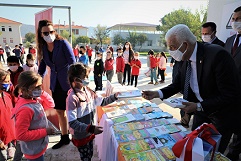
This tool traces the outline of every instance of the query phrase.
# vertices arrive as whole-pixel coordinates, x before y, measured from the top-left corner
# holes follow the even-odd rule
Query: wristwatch
[[[196,110],[198,111],[202,111],[202,106],[200,102],[199,103],[198,101]]]

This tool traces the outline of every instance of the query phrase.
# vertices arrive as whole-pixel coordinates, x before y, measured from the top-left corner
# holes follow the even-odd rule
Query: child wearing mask
[[[41,96],[42,92],[41,85],[42,87],[42,79],[40,75],[32,71],[25,71],[20,74],[19,77],[17,86],[15,87],[14,94],[18,99],[15,108],[14,112],[15,126],[16,134],[16,138],[20,143],[22,153],[24,154],[28,161],[38,160],[39,161],[44,161],[44,157],[43,155],[47,148],[49,140],[47,136],[53,134],[53,129],[49,128],[46,116],[43,107],[37,99]]]
[[[38,73],[38,67],[36,63],[35,62],[35,58],[33,54],[28,54],[27,56],[26,63],[27,64],[23,65],[23,70],[26,71],[32,71],[36,73]]]
[[[19,45],[15,45],[15,50],[14,48],[12,52],[16,54],[14,55],[18,58],[22,65],[23,65],[23,62],[21,58],[21,47],[20,49]]]
[[[123,76],[125,65],[124,59],[122,55],[123,52],[121,48],[118,48],[117,51],[116,66],[116,72],[118,80],[119,83],[122,84]]]
[[[148,52],[150,55],[150,61],[151,75],[151,82],[147,83],[150,84],[158,85],[159,84],[157,78],[156,70],[157,68],[157,60],[154,54],[154,52],[155,51],[151,50]],[[154,84],[153,82],[153,78],[155,82]]]
[[[131,69],[132,67],[131,76],[131,85],[133,85],[133,82],[135,78],[135,87],[137,87],[139,73],[141,66],[141,61],[139,59],[139,52],[135,52],[134,55],[134,57],[131,62]]]
[[[114,74],[113,66],[114,64],[114,60],[112,58],[112,53],[109,49],[109,51],[107,51],[107,56],[105,62],[105,72],[107,77],[107,81],[108,79],[111,83],[112,79],[112,78]]]
[[[89,62],[88,57],[86,54],[86,50],[87,51],[85,46],[80,46],[80,53],[81,55],[79,59],[79,62],[83,63],[84,65],[88,65],[88,60]]]
[[[11,142],[16,139],[15,136],[14,121],[15,120],[11,119],[12,115],[12,111],[11,113],[13,107],[12,102],[12,97],[6,92],[10,87],[11,82],[10,81],[10,74],[9,72],[2,69],[0,69],[0,151],[1,151],[0,155],[0,159],[1,161],[5,161],[13,157],[14,151]]]
[[[67,115],[69,127],[69,130],[72,135],[72,140],[73,144],[77,147],[80,153],[80,157],[82,161],[91,161],[93,154],[93,140],[95,136],[103,132],[103,127],[93,125],[94,116],[95,112],[97,106],[104,106],[113,102],[117,100],[118,93],[105,98],[99,96],[93,91],[88,87],[89,82],[88,77],[90,70],[89,68],[81,63],[75,63],[77,64],[72,64],[69,68],[68,74],[68,78],[71,88],[68,93],[67,102],[66,104],[67,108]]]
[[[23,70],[24,69],[20,66],[19,62],[19,58],[16,56],[9,56],[7,59],[7,64],[9,69],[7,70],[11,73],[10,78],[11,76],[11,81],[13,84],[13,86],[16,86],[17,85],[17,81],[20,74]]]
[[[102,60],[102,53],[98,52],[96,52],[97,58],[94,64],[94,81],[96,86],[95,91],[102,90],[102,76],[104,69],[104,64]]]
[[[160,54],[160,58],[158,64],[158,74],[162,75],[161,76],[161,80],[160,83],[165,83],[165,73],[167,60],[166,56],[164,52],[161,52]]]

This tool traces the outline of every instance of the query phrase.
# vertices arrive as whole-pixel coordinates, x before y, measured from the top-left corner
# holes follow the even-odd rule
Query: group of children
[[[114,73],[114,63],[113,54],[111,50],[108,50],[106,53],[106,58],[105,62],[103,62],[102,57],[102,53],[98,52],[96,53],[97,57],[97,58],[94,64],[94,79],[96,87],[95,90],[102,90],[102,76],[106,74],[107,80],[109,80],[111,82],[115,72],[117,75],[118,82],[121,84],[123,83],[123,76],[125,65],[124,59],[123,56],[123,52],[122,48],[118,48],[117,51],[116,66],[116,70]],[[140,71],[141,66],[141,62],[139,59],[139,52],[135,52],[134,56],[131,61],[130,66],[131,64],[131,85],[133,85],[135,79],[135,85],[134,83],[135,88],[137,86],[138,78]]]
[[[16,56],[11,56],[7,58],[9,70],[7,71],[0,69],[0,147],[1,151],[0,156],[0,160],[6,160],[12,156],[9,149],[14,145],[16,149],[14,160],[21,160],[23,153],[27,160],[32,161],[34,160],[43,161],[44,157],[43,155],[47,148],[48,142],[48,135],[54,134],[54,130],[49,127],[47,118],[44,111],[55,107],[54,102],[51,96],[42,90],[42,77],[36,72],[38,71],[35,67],[33,56],[28,55],[26,66],[20,67],[19,60]],[[100,106],[104,106],[117,100],[118,93],[106,98],[99,96],[88,87],[88,76],[90,72],[90,68],[82,63],[78,63],[70,65],[68,72],[68,79],[70,86],[66,103],[66,110],[69,126],[69,131],[72,135],[72,141],[80,153],[81,160],[90,161],[93,155],[93,140],[97,134],[101,134],[103,130],[102,127],[96,126],[93,123],[95,107]]]

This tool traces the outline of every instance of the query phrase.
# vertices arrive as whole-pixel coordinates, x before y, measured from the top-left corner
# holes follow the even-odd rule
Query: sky
[[[159,20],[165,15],[173,11],[181,8],[185,9],[189,9],[194,12],[198,9],[203,8],[207,8],[208,0],[142,0],[40,0],[1,0],[0,3],[15,4],[19,4],[20,1],[21,4],[42,5],[71,6],[71,17],[73,22],[77,25],[81,25],[87,27],[95,27],[99,24],[102,26],[110,27],[116,24],[120,24],[134,22],[139,22],[159,25],[160,24]],[[0,16],[9,19],[20,22],[24,24],[34,25],[34,14],[45,9],[43,8],[34,8],[6,7],[0,6]],[[61,9],[53,8],[53,20],[54,24],[58,24],[59,21],[61,25],[62,24],[69,24],[68,11],[67,9]]]

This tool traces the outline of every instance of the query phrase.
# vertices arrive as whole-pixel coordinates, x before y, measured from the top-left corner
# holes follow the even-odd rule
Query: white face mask
[[[183,44],[183,42],[178,48],[178,49],[173,51],[169,50],[169,54],[177,61],[181,61],[183,56],[187,50],[188,49],[186,49],[183,54],[180,50],[179,50]]]
[[[234,31],[235,30],[237,32],[241,31],[241,22],[235,22],[237,21],[233,22],[232,21],[231,25]]]
[[[56,38],[55,35],[56,34],[49,34],[48,36],[44,36],[43,38],[47,43],[51,43],[54,42],[55,38]]]
[[[118,53],[118,56],[122,56],[122,53]]]
[[[139,59],[139,56],[134,56],[134,59]]]
[[[129,48],[129,45],[125,45],[125,48]]]
[[[32,60],[28,60],[28,64],[30,65],[34,65],[34,61]]]
[[[210,35],[202,35],[202,40],[205,42],[211,42],[212,39],[211,36],[214,32]]]
[[[97,57],[97,60],[100,60],[101,58],[102,57]]]
[[[13,72],[17,71],[18,67],[19,66],[9,66],[9,69]]]

